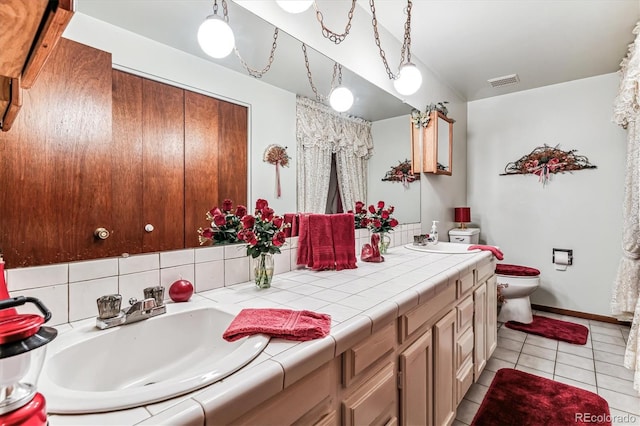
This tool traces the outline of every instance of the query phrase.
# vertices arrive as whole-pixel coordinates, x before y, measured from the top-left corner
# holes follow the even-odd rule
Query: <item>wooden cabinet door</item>
[[[486,284],[487,294],[487,316],[486,327],[487,325],[486,334],[486,360],[490,358],[497,346],[497,277],[494,275],[488,279]]]
[[[433,425],[433,356],[432,333],[430,329],[400,354],[399,361],[400,379],[399,383],[400,389],[400,420],[402,425]]]
[[[456,356],[455,352],[456,340],[456,332],[455,328],[456,318],[456,312],[454,308],[433,326],[434,352],[434,425],[450,425],[454,421],[456,412],[455,393]]]
[[[184,96],[185,90],[143,78],[142,92],[143,100],[142,136],[143,192],[142,196],[143,218],[144,225],[153,225],[153,232],[143,232],[143,252],[179,249],[184,247]]]
[[[474,376],[474,381],[477,381],[485,366],[487,361],[487,348],[486,344],[487,336],[487,290],[486,283],[484,283],[474,291]]]
[[[221,102],[219,113],[219,137],[221,141],[219,148],[218,161],[219,173],[218,190],[221,204],[224,198],[229,198],[236,203],[247,204],[248,168],[248,108],[227,102]],[[254,206],[248,206],[248,213],[253,213]]]
[[[0,180],[2,187],[0,194],[0,245],[9,268],[57,263],[115,255],[108,240],[96,240],[94,230],[99,227],[111,228],[111,168],[110,155],[113,150],[111,132],[111,54],[66,39],[62,39],[52,53],[37,82],[25,96],[23,106],[10,132],[0,132]]]

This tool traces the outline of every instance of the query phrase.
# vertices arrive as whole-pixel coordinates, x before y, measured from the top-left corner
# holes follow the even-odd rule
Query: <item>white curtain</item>
[[[298,211],[324,214],[327,201],[331,169],[331,155],[336,153],[336,166],[342,202],[345,211],[354,208],[356,201],[366,201],[367,191],[367,161],[373,153],[373,142],[371,132],[371,123],[363,119],[337,113],[325,105],[303,97],[297,97],[297,118],[296,130],[297,138],[298,166],[297,174]]]
[[[627,129],[627,163],[623,219],[623,256],[620,263],[612,294],[611,310],[613,315],[620,319],[633,322],[625,351],[624,366],[634,371],[634,389],[640,393],[640,221],[640,23],[632,30],[636,37],[635,41],[629,47],[628,53],[621,63],[621,81],[618,95],[614,104],[614,122]]]

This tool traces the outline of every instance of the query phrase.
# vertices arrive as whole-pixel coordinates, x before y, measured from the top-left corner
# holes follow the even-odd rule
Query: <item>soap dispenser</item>
[[[432,225],[429,236],[432,241],[433,244],[437,244],[438,242],[438,236],[437,223],[440,221],[434,220],[432,224]]]

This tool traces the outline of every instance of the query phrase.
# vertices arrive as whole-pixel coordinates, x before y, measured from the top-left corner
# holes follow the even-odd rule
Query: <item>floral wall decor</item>
[[[421,111],[417,109],[413,109],[411,113],[411,121],[416,129],[421,127],[426,128],[430,120],[430,113],[433,111],[437,111],[441,112],[445,116],[447,116],[448,110],[445,104],[448,104],[448,101],[442,101],[435,104],[433,103],[426,106],[425,111]]]
[[[552,147],[545,145],[534,149],[530,154],[525,155],[516,161],[508,163],[505,167],[505,172],[500,174],[501,176],[519,174],[533,174],[537,175],[544,186],[549,180],[551,174],[569,172],[586,169],[593,169],[597,167],[589,162],[588,157],[576,154],[577,149],[566,151],[558,149],[559,145]]]
[[[279,145],[275,144],[270,144],[265,150],[263,158],[263,161],[276,166],[276,197],[280,199],[281,195],[280,175],[279,166],[288,167],[290,158],[286,151],[287,147],[283,147]]]
[[[390,170],[386,172],[385,176],[381,179],[382,181],[401,182],[405,188],[408,188],[409,184],[410,183],[420,179],[420,175],[412,173],[411,168],[411,161],[407,159],[400,163],[396,166],[392,166]]]

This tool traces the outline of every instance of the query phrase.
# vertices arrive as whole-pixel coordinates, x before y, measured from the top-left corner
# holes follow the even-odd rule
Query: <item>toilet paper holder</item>
[[[563,249],[553,248],[552,251],[552,263],[556,264],[556,258],[555,260],[556,252],[563,252],[567,253],[568,261],[567,265],[572,265],[573,257],[573,250],[571,249]]]

